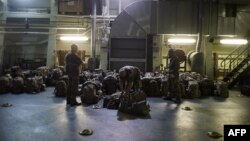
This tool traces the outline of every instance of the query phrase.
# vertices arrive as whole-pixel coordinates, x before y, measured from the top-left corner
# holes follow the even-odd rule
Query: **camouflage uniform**
[[[69,82],[67,92],[67,104],[72,104],[76,103],[76,96],[78,92],[79,76],[80,71],[79,69],[82,62],[81,58],[74,53],[70,52],[66,55],[65,59],[66,65],[66,72],[69,78]]]
[[[173,49],[170,49],[168,53],[169,59],[170,57],[169,70],[169,94],[170,98],[174,98],[175,97],[177,102],[180,102],[181,100],[181,95],[179,81],[179,73],[180,63],[178,58],[175,54]]]
[[[123,93],[125,89],[126,92],[129,92],[133,86],[135,90],[138,90],[139,89],[141,85],[140,76],[140,72],[139,68],[132,66],[125,66],[123,67],[119,70],[119,79],[120,77],[119,81],[120,87],[122,93]]]

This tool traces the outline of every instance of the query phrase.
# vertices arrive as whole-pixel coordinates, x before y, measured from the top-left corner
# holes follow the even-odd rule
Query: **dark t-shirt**
[[[66,55],[65,59],[66,65],[66,73],[69,75],[74,76],[78,76],[80,72],[79,71],[79,67],[82,63],[82,61],[80,57],[75,54],[71,52],[70,52]]]
[[[176,56],[172,56],[174,57],[170,58],[169,69],[169,73],[172,74],[177,77],[179,76],[180,63],[177,57]]]

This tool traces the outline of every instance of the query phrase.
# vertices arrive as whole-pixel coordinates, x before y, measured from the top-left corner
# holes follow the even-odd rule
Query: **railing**
[[[226,72],[230,72],[234,69],[245,59],[250,55],[250,49],[249,45],[244,45],[246,46],[240,46],[234,50],[224,59],[223,60],[220,65],[224,68],[224,77],[226,74]]]

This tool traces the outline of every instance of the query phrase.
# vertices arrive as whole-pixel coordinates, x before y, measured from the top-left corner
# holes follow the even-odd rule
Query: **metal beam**
[[[48,13],[38,13],[24,12],[6,12],[7,18],[50,18],[50,14]]]

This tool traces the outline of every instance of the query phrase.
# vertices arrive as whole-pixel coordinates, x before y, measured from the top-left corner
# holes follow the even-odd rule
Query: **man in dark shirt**
[[[65,60],[66,68],[66,72],[69,78],[69,82],[67,94],[67,104],[70,104],[72,106],[77,106],[81,104],[82,103],[78,103],[76,99],[76,96],[78,92],[79,77],[80,71],[80,65],[83,65],[83,63],[80,57],[77,55],[78,47],[78,46],[74,44],[72,45],[71,46],[71,51],[66,55]]]
[[[180,85],[179,82],[179,74],[180,62],[178,58],[173,49],[170,48],[168,53],[169,61],[169,88],[170,98],[174,98],[175,96],[176,100],[175,103],[180,103],[181,101]]]

